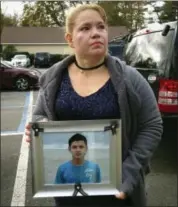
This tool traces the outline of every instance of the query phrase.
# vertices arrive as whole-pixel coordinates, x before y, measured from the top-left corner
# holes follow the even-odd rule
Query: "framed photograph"
[[[32,178],[33,197],[66,197],[79,196],[102,195],[115,195],[119,190],[120,185],[122,181],[122,162],[121,131],[121,121],[117,119],[105,120],[93,120],[71,121],[60,121],[38,122],[31,122],[32,127],[31,129],[32,137],[31,150]]]

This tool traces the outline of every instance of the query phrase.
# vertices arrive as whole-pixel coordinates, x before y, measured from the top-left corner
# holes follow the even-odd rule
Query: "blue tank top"
[[[80,96],[74,89],[71,83],[70,78],[67,69],[63,76],[58,92],[57,90],[57,93],[55,105],[55,112],[57,116],[58,120],[80,120],[109,119],[120,118],[120,112],[118,102],[118,98],[110,78],[99,90],[92,94],[88,96],[84,97]]]

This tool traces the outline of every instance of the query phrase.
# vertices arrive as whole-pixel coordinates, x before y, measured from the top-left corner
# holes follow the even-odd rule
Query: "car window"
[[[162,36],[161,31],[160,32],[156,32],[143,35],[140,35],[133,37],[133,39],[127,44],[124,56],[125,61],[130,65],[134,67],[143,68],[147,68],[147,69],[151,68],[158,69],[164,69],[168,58],[168,54],[170,53],[170,50],[174,33],[175,31],[173,28],[172,31],[171,29],[167,35],[168,36]]]
[[[24,55],[17,55],[13,58],[16,59],[26,59],[26,56]]]
[[[110,55],[118,57],[121,59],[123,58],[124,45],[123,41],[121,44],[121,42],[117,44],[109,44],[108,47],[108,51]]]
[[[40,57],[46,57],[44,58],[49,57],[49,54],[47,53],[36,53],[36,55],[35,56],[39,58]]]

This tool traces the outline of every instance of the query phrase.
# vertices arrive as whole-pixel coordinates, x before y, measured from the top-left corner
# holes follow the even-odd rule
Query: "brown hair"
[[[104,22],[105,23],[107,24],[107,17],[104,9],[100,6],[96,4],[85,4],[81,5],[77,5],[77,6],[70,9],[66,17],[66,33],[72,33],[75,23],[75,20],[78,14],[83,11],[88,10],[88,9],[97,11],[100,15]]]

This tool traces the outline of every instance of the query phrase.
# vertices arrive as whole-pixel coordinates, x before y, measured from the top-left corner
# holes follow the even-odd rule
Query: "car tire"
[[[28,77],[22,76],[20,76],[16,78],[15,81],[14,85],[16,90],[21,91],[25,91],[29,89],[30,85],[30,83]]]

